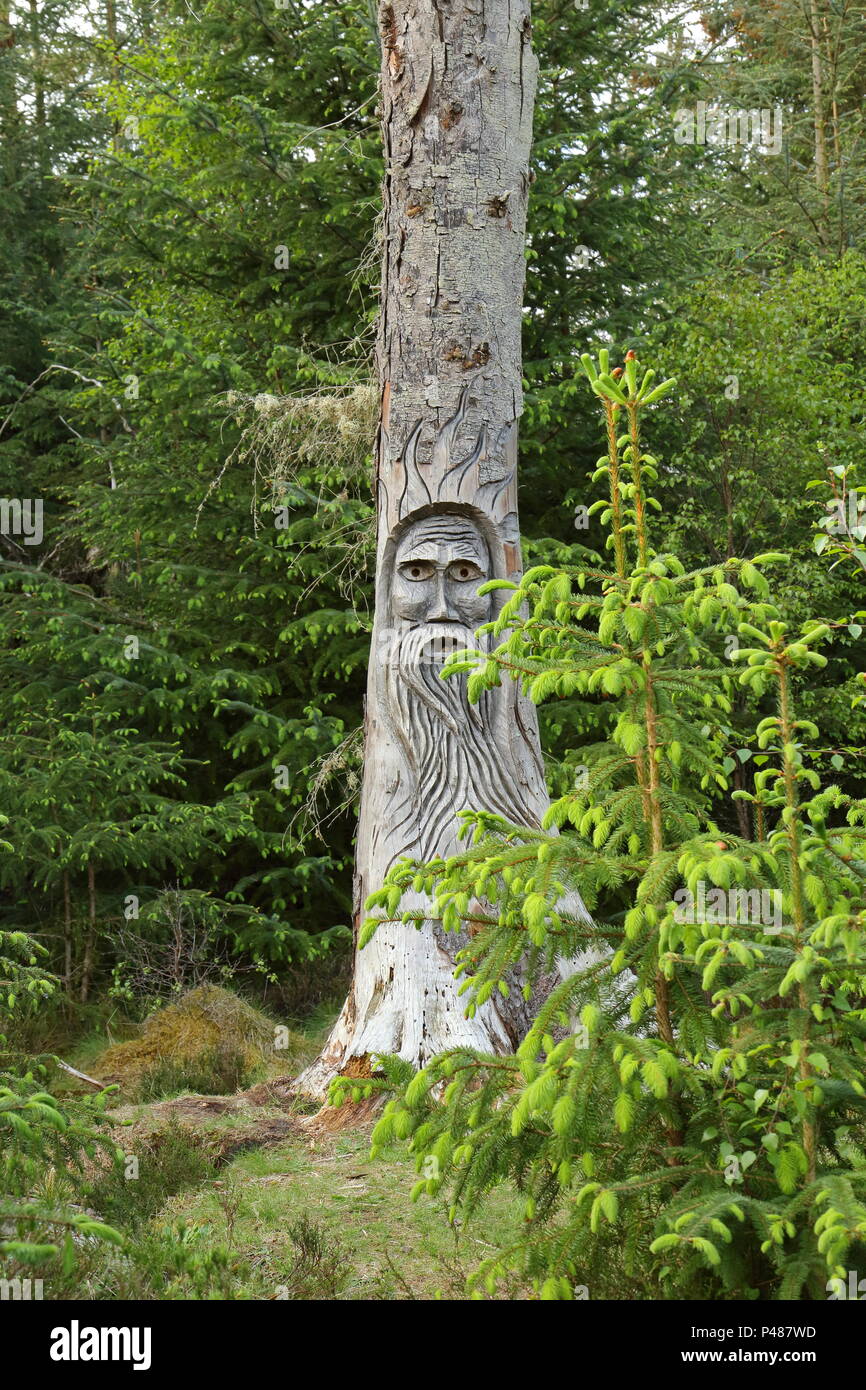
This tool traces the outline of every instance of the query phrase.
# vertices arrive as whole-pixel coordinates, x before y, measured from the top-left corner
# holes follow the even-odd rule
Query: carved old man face
[[[488,546],[476,525],[467,518],[455,514],[441,513],[415,522],[402,538],[397,547],[392,593],[392,608],[394,616],[413,625],[441,623],[461,624],[471,631],[490,618],[491,596],[479,596],[476,589],[491,577]]]
[[[485,650],[489,637],[475,638],[475,629],[489,621],[493,612],[492,596],[478,596],[477,589],[493,575],[489,545],[477,525],[468,517],[444,510],[413,523],[397,543],[390,592],[390,616],[395,625],[383,631],[383,711],[405,755],[405,766],[393,784],[394,799],[388,814],[389,834],[400,852],[431,858],[453,846],[457,813],[468,806],[493,810],[512,820],[525,821],[526,811],[519,781],[511,762],[509,737],[497,738],[491,728],[502,699],[502,690],[485,691],[476,703],[469,703],[465,673],[442,680],[441,667],[454,652],[468,648]]]

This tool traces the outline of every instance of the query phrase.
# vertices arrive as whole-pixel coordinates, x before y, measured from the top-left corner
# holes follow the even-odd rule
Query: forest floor
[[[202,1253],[222,1248],[249,1273],[237,1289],[236,1297],[343,1300],[459,1300],[467,1297],[466,1277],[485,1259],[517,1237],[522,1218],[522,1202],[511,1189],[493,1191],[471,1224],[449,1223],[446,1197],[408,1199],[418,1177],[413,1156],[397,1144],[370,1158],[370,1135],[375,1119],[364,1105],[347,1107],[338,1129],[293,1093],[292,1078],[317,1051],[326,1030],[319,1023],[306,1034],[294,1033],[292,1055],[283,1057],[280,1072],[234,1094],[208,1095],[187,1092],[142,1103],[120,1100],[109,1108],[114,1140],[124,1152],[152,1154],[163,1136],[182,1131],[203,1145],[216,1162],[208,1177],[167,1196],[146,1223],[152,1231],[183,1226]],[[80,1068],[91,1062],[96,1048],[92,1039],[82,1042],[71,1059]],[[496,1296],[511,1300],[529,1297],[527,1288],[504,1283]]]
[[[278,1103],[259,1103],[269,1083],[261,1083],[255,1104],[244,1097],[183,1096],[149,1105],[122,1107],[110,1113],[130,1137],[116,1136],[124,1146],[175,1121],[200,1133],[219,1157],[218,1176],[171,1196],[151,1220],[154,1226],[183,1223],[203,1251],[223,1246],[250,1268],[250,1290],[238,1289],[238,1295],[262,1298],[262,1288],[272,1288],[272,1298],[300,1297],[345,1300],[465,1299],[466,1278],[479,1263],[518,1233],[522,1206],[511,1192],[493,1192],[482,1213],[468,1228],[449,1224],[445,1200],[423,1196],[411,1203],[408,1194],[417,1177],[414,1161],[401,1146],[392,1146],[370,1159],[370,1116],[335,1132],[317,1127],[315,1120]],[[301,1290],[296,1290],[298,1248],[309,1264]],[[516,1288],[508,1296],[521,1298]]]
[[[229,1243],[274,1289],[274,1297],[280,1297],[281,1274],[291,1250],[289,1229],[303,1217],[317,1228],[331,1257],[324,1262],[326,1272],[319,1296],[346,1300],[464,1298],[467,1274],[496,1248],[488,1238],[501,1242],[519,1223],[518,1205],[510,1195],[497,1194],[490,1200],[484,1217],[471,1232],[450,1227],[444,1205],[423,1195],[415,1204],[408,1201],[409,1190],[418,1175],[404,1152],[395,1148],[369,1160],[369,1128],[347,1130],[310,1141],[302,1132],[275,1144],[239,1155],[221,1173],[218,1181],[171,1199],[161,1214],[211,1228],[214,1242]]]

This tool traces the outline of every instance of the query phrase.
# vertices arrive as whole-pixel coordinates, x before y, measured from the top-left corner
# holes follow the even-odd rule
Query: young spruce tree
[[[450,1219],[476,1212],[490,1188],[512,1182],[525,1198],[525,1224],[517,1241],[486,1259],[469,1281],[476,1298],[516,1273],[543,1298],[845,1298],[851,1268],[866,1267],[866,1172],[864,1122],[866,804],[820,782],[808,755],[817,727],[797,717],[796,692],[803,674],[826,663],[818,648],[833,638],[829,625],[810,622],[791,633],[771,605],[764,568],[785,558],[773,553],[687,572],[676,556],[654,548],[650,524],[659,464],[642,446],[643,417],[675,385],[639,372],[633,353],[613,372],[604,352],[581,360],[603,414],[608,449],[593,476],[608,486],[601,510],[610,557],[567,570],[535,566],[512,593],[494,628],[500,642],[490,659],[460,652],[442,674],[470,671],[473,695],[504,679],[520,680],[535,702],[576,692],[616,702],[618,713],[609,742],[575,751],[576,786],[552,805],[544,831],[513,826],[494,815],[464,813],[465,851],[445,862],[398,865],[368,903],[367,940],[411,887],[434,893],[445,929],[468,928],[472,940],[457,960],[471,1010],[522,960],[532,979],[570,960],[514,1058],[450,1051],[419,1072],[384,1058],[372,1083],[334,1082],[334,1101],[395,1088],[374,1133],[374,1150],[395,1139],[409,1142],[421,1176],[414,1195],[451,1193]],[[773,711],[755,728],[752,789],[730,792],[725,759],[727,720],[736,681]],[[732,795],[752,802],[755,840],[718,828],[716,813]],[[592,927],[567,917],[560,905],[572,885],[595,912]]]

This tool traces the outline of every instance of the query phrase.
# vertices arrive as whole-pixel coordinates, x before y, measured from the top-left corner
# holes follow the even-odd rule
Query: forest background
[[[6,499],[0,547],[0,818],[9,847],[0,860],[0,928],[34,937],[65,986],[39,1026],[77,1036],[110,1017],[140,1020],[168,996],[206,981],[229,982],[291,1021],[337,1007],[348,976],[353,832],[362,749],[359,737],[371,622],[373,343],[378,287],[381,157],[377,113],[379,30],[370,0],[132,4],[31,0],[0,13],[0,496]],[[591,397],[579,385],[579,353],[603,345],[644,356],[681,385],[655,426],[667,547],[692,566],[778,548],[794,555],[774,594],[788,622],[817,617],[835,628],[829,663],[797,694],[802,717],[821,716],[816,766],[853,795],[864,794],[864,708],[855,702],[866,649],[859,621],[866,556],[859,496],[866,316],[863,4],[821,0],[713,5],[700,12],[648,4],[535,0],[534,41],[542,69],[534,139],[524,338],[526,409],[521,428],[521,516],[526,560],[567,564],[601,543],[589,482],[600,443]],[[609,733],[612,714],[604,695],[549,699],[539,712],[553,793],[573,777],[575,750]],[[730,716],[727,772],[743,788],[758,752],[747,741],[761,703],[744,691]],[[699,138],[698,114],[762,112],[773,143]],[[717,814],[733,833],[750,834],[748,804],[732,799]],[[856,561],[833,566],[840,539]]]

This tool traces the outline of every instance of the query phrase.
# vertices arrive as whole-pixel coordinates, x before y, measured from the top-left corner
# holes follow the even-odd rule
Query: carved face
[[[491,611],[491,597],[477,595],[477,588],[491,577],[488,546],[478,529],[470,519],[450,514],[440,514],[416,522],[406,533],[398,544],[392,593],[392,607],[395,616],[413,624],[445,622],[460,623],[472,630],[489,619]]]

